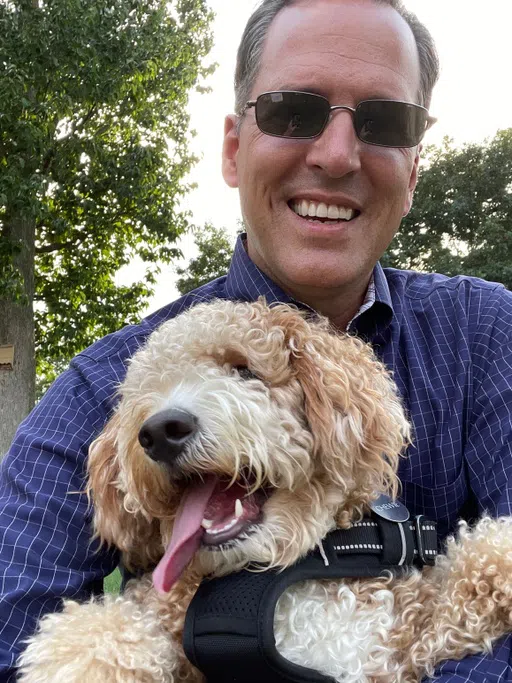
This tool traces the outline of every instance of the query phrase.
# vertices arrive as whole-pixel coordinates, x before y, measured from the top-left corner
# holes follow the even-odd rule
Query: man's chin
[[[338,255],[337,256],[330,258],[326,256],[316,259],[309,259],[307,263],[294,265],[284,271],[284,278],[288,285],[288,291],[294,293],[300,293],[304,296],[308,294],[317,295],[331,295],[341,294],[349,289],[353,288],[355,282],[359,279],[356,272],[349,265],[345,265]]]
[[[294,299],[311,305],[309,300],[317,297],[331,297],[351,291],[366,288],[372,268],[356,258],[352,251],[336,249],[307,248],[290,240],[289,244],[275,244],[273,250],[270,246],[264,255],[252,245],[249,237],[247,247],[250,258],[261,270]]]

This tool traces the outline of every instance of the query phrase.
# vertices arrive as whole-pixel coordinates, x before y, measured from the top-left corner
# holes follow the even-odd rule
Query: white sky
[[[405,0],[407,6],[426,24],[436,40],[441,62],[441,77],[435,92],[431,112],[439,119],[424,141],[439,143],[446,134],[460,143],[492,137],[498,129],[512,127],[512,0]],[[225,187],[220,170],[221,149],[224,115],[232,112],[234,99],[232,86],[236,51],[245,23],[258,0],[208,0],[217,16],[213,25],[215,44],[209,59],[218,63],[218,68],[208,82],[213,92],[203,95],[194,93],[190,100],[191,124],[198,134],[191,144],[192,151],[201,158],[190,177],[199,187],[188,196],[185,205],[192,211],[195,224],[201,225],[210,220],[217,227],[225,227],[234,233],[240,215],[237,191]],[[165,266],[148,311],[154,310],[178,297],[174,284],[176,277],[171,267]],[[181,247],[188,258],[194,253],[188,238]],[[133,264],[129,271],[132,278],[139,269]]]

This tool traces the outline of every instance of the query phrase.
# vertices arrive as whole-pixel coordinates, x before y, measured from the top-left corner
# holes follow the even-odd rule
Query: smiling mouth
[[[288,203],[289,208],[297,215],[309,221],[333,224],[349,222],[358,217],[362,213],[358,210],[343,206],[305,200],[290,200]]]

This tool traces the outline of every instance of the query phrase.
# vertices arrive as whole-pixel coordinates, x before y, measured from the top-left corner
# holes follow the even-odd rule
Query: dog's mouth
[[[201,525],[204,530],[201,544],[211,546],[220,546],[237,537],[255,523],[261,519],[261,509],[265,499],[264,489],[259,489],[252,493],[247,493],[247,486],[238,481],[229,486],[229,482],[218,480],[212,496],[208,502]]]
[[[201,545],[214,549],[231,542],[247,531],[261,519],[263,505],[267,497],[265,490],[261,488],[249,493],[250,483],[245,480],[241,480],[233,482],[210,475],[203,480],[198,480],[189,485],[183,496],[175,518],[171,540],[162,559],[153,573],[154,586],[159,592],[167,593],[179,578]]]

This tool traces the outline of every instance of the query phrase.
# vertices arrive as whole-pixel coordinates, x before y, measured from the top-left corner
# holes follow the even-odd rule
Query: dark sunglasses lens
[[[262,132],[272,135],[293,138],[309,138],[320,134],[329,116],[330,109],[327,100],[317,95],[297,92],[273,92],[261,95],[257,98],[256,107],[256,119],[258,126]]]
[[[425,132],[428,114],[427,110],[422,107],[411,104],[389,101],[364,101],[357,106],[355,116],[355,127],[359,137],[362,141],[374,144],[393,147],[411,147],[419,144]]]

